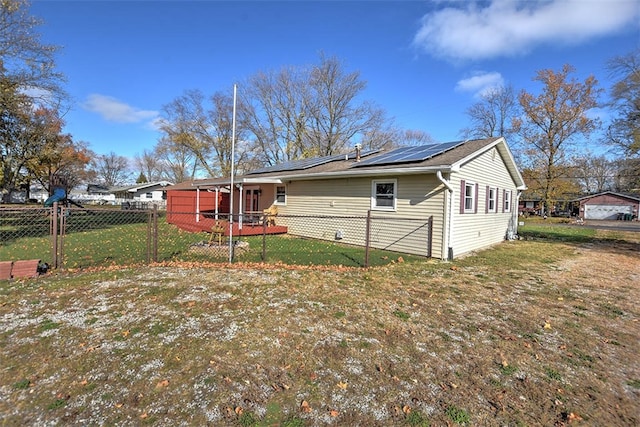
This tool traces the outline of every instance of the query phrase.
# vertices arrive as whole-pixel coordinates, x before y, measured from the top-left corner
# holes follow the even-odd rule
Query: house
[[[640,211],[640,195],[624,194],[609,191],[583,197],[578,199],[579,207],[579,214],[583,219],[594,220],[626,220],[637,219]]]
[[[165,207],[166,193],[166,188],[174,184],[167,181],[159,181],[157,182],[143,183],[134,185],[110,189],[110,192],[115,195],[115,199],[116,203],[120,203],[124,206],[139,206],[143,207],[149,204],[153,204],[161,207]]]
[[[322,215],[328,217],[365,216],[369,213],[387,218],[433,218],[431,240],[426,242],[425,237],[410,229],[399,240],[396,235],[392,241],[374,240],[372,246],[425,256],[429,245],[432,257],[447,259],[489,246],[515,236],[517,230],[518,196],[526,187],[505,139],[494,138],[433,144],[415,147],[405,147],[389,151],[376,150],[362,151],[357,147],[355,153],[300,160],[264,168],[233,178],[234,194],[230,194],[231,180],[227,178],[196,180],[168,188],[168,219],[174,209],[192,209],[194,221],[201,221],[203,209],[214,215],[226,213],[231,205],[234,214],[242,212],[240,221],[273,206],[277,208],[279,225],[286,225],[288,234],[316,238],[327,238],[327,234],[319,235],[300,218],[305,215]],[[189,205],[173,205],[179,191],[188,193],[182,198],[193,198]],[[354,236],[348,243],[364,245],[364,236]],[[215,193],[205,202],[203,196]]]

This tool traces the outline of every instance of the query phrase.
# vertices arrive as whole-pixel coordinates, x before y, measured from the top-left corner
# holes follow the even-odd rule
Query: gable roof
[[[503,136],[484,139],[451,142],[440,144],[431,144],[419,147],[411,147],[415,156],[410,152],[405,152],[408,156],[402,154],[406,147],[389,151],[380,150],[363,152],[359,162],[354,153],[290,162],[256,170],[234,178],[234,182],[247,184],[256,183],[281,183],[285,181],[323,179],[360,176],[374,176],[445,172],[457,172],[466,163],[495,147],[501,156],[518,189],[527,188]],[[186,182],[170,188],[181,189],[229,184],[231,180],[227,177],[193,181],[185,188]],[[388,160],[375,161],[384,157]]]
[[[119,192],[130,192],[134,193],[151,187],[165,187],[173,185],[170,181],[162,181],[150,182],[127,186],[114,188],[110,190],[112,193]]]
[[[623,198],[631,200],[638,202],[640,202],[640,195],[618,193],[610,191],[607,191],[599,193],[590,195],[582,197],[577,199],[577,201],[582,201],[590,199],[596,197],[605,195],[609,195],[621,198]]]

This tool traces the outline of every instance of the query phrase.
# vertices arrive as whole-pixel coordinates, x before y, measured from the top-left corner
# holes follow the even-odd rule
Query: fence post
[[[367,213],[366,221],[365,234],[365,254],[364,267],[368,269],[369,263],[369,259],[370,239],[371,217],[371,210],[368,210]]]
[[[58,202],[54,202],[51,210],[50,225],[52,244],[52,266],[55,270],[59,267],[58,252],[58,219],[57,215],[58,209]]]
[[[151,211],[148,211],[147,229],[146,244],[146,262],[148,265],[151,261],[152,232],[153,214]]]
[[[432,257],[432,253],[433,235],[433,215],[429,217],[428,222],[428,238],[427,251],[427,255],[430,259]]]
[[[66,209],[64,205],[61,205],[59,212],[59,228],[58,235],[59,233],[58,256],[58,263],[60,269],[64,269],[64,262],[65,264],[64,255],[65,234],[66,230],[66,220],[67,214]]]
[[[152,259],[154,263],[157,262],[158,258],[158,206],[154,203],[153,212],[153,255]]]

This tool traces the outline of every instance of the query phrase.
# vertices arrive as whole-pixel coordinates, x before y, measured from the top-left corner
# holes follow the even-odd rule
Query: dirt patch
[[[373,269],[264,268],[185,265],[107,271],[1,284],[0,307],[0,419],[7,425],[350,425],[592,425],[623,426],[640,424],[638,401],[640,397],[640,309],[640,257],[637,242],[626,240],[573,245],[529,241],[507,243],[485,253],[482,263],[469,259],[453,264],[431,262],[403,264]]]

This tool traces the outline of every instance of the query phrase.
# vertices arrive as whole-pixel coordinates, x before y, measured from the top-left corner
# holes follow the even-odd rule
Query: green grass
[[[591,241],[596,236],[597,230],[591,228],[574,226],[563,225],[556,222],[539,222],[527,221],[524,226],[518,227],[518,234],[526,239],[534,238],[541,239],[546,239],[565,242],[576,243],[583,243]]]
[[[132,265],[146,263],[148,258],[148,243],[146,217],[141,216],[128,220],[128,224],[109,224],[118,220],[117,212],[108,212],[100,217],[81,212],[71,214],[62,249],[64,268],[71,269],[115,265]],[[333,242],[276,235],[263,240],[263,236],[240,237],[241,241],[248,243],[248,250],[236,252],[235,262],[262,262],[263,242],[266,242],[266,262],[296,265],[319,265],[356,267],[365,265],[365,251],[363,247],[346,245]],[[229,252],[223,251],[216,255],[199,248],[191,250],[191,246],[199,242],[208,241],[208,234],[187,232],[167,223],[161,218],[158,224],[158,261],[227,262]],[[51,236],[29,236],[5,241],[0,246],[0,260],[40,259],[47,262],[53,260]],[[369,266],[378,266],[396,262],[401,257],[403,262],[414,262],[425,258],[381,250],[371,249],[369,257]]]

